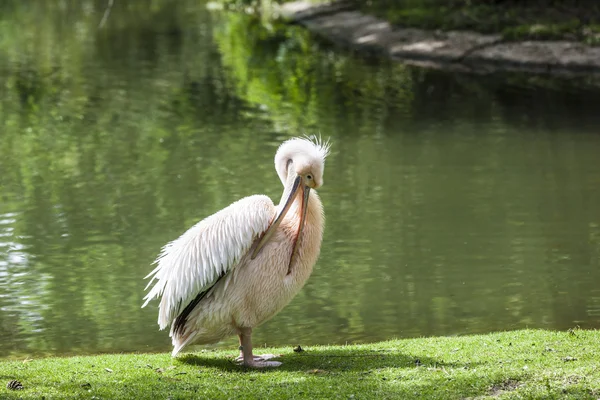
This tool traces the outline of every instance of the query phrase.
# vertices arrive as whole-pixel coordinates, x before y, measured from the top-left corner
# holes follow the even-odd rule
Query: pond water
[[[169,335],[156,326],[157,302],[141,310],[146,275],[161,246],[198,221],[243,196],[261,192],[278,201],[282,189],[271,160],[279,143],[290,136],[318,132],[333,143],[320,193],[328,217],[321,257],[309,282],[289,306],[255,332],[255,344],[282,345],[368,342],[400,337],[458,335],[525,328],[600,328],[600,114],[597,107],[600,93],[593,82],[514,75],[476,77],[420,69],[361,58],[324,45],[301,28],[266,24],[243,15],[209,11],[197,0],[116,2],[100,27],[107,2],[86,0],[49,5],[8,1],[0,5],[0,84],[0,356],[169,350]],[[235,337],[219,345],[233,347]]]

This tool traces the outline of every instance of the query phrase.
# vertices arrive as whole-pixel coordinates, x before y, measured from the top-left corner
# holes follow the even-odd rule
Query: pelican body
[[[298,293],[308,279],[319,256],[324,226],[324,214],[321,202],[315,190],[323,184],[324,163],[329,151],[329,145],[314,138],[293,138],[281,144],[275,155],[275,168],[284,188],[281,200],[277,207],[266,195],[255,195],[243,198],[201,221],[163,248],[156,261],[157,267],[145,278],[152,277],[146,289],[156,282],[145,297],[144,308],[152,298],[160,298],[158,321],[160,330],[170,326],[174,357],[188,345],[214,343],[234,334],[239,336],[241,353],[238,359],[243,365],[254,367],[277,366],[282,363],[267,360],[273,355],[256,356],[252,353],[252,329],[274,316]]]

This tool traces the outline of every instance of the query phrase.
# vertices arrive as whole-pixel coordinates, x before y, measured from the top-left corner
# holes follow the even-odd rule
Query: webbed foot
[[[266,361],[277,357],[279,356],[271,354],[257,355],[253,355],[251,337],[252,328],[240,328],[239,338],[240,340],[240,356],[235,359],[236,362],[241,365],[252,368],[279,367],[283,363],[276,361]]]
[[[278,357],[277,355],[269,354],[262,355],[254,355],[251,362],[244,362],[243,356],[241,355],[235,359],[235,362],[241,365],[254,368],[273,367],[277,367],[283,364],[277,361],[266,361]]]

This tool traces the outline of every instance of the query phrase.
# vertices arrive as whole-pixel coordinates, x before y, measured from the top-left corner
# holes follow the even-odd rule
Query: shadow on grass
[[[435,368],[448,367],[456,368],[461,367],[470,368],[481,364],[479,363],[449,363],[429,357],[408,355],[398,351],[384,350],[354,350],[350,351],[338,350],[323,350],[315,349],[300,353],[282,354],[277,360],[284,364],[277,368],[265,368],[264,371],[293,371],[324,370],[334,372],[362,372],[385,368],[408,368],[431,367]],[[182,363],[190,365],[221,369],[229,372],[254,370],[234,363],[233,358],[220,358],[206,357],[196,354],[187,354],[177,359]]]
[[[409,354],[396,350],[372,350],[368,349],[350,350],[338,349],[332,350],[316,348],[299,353],[285,353],[278,360],[284,364],[278,368],[255,369],[245,368],[234,363],[232,358],[215,358],[207,354],[189,354],[179,358],[180,362],[190,365],[202,367],[204,377],[214,377],[215,373],[209,369],[217,369],[216,375],[229,375],[229,379],[242,388],[246,381],[258,397],[282,395],[301,398],[351,397],[355,394],[362,394],[370,398],[399,398],[406,399],[429,398],[461,398],[489,393],[490,388],[496,383],[504,389],[503,382],[507,379],[502,372],[494,372],[482,378],[481,375],[459,374],[450,379],[445,369],[466,367],[470,371],[475,371],[480,363],[448,363],[434,358]],[[511,376],[511,382],[520,380],[518,376]]]

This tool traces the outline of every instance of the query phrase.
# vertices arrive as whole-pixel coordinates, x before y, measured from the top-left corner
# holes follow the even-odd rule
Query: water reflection
[[[1,47],[8,57],[0,62],[2,73],[0,156],[0,355],[121,351],[162,351],[170,347],[166,333],[157,331],[155,307],[140,309],[145,277],[160,247],[203,217],[250,193],[264,193],[276,199],[282,189],[271,164],[277,144],[292,134],[319,131],[334,142],[321,193],[328,219],[321,259],[311,280],[290,306],[256,332],[256,343],[280,344],[353,342],[422,335],[446,335],[530,327],[564,329],[573,326],[600,327],[599,261],[600,257],[600,138],[595,131],[600,119],[594,104],[600,94],[590,82],[538,81],[514,75],[490,78],[453,75],[364,60],[324,48],[301,29],[268,25],[238,14],[209,14],[197,1],[162,1],[127,4],[117,1],[104,28],[97,28],[106,3],[89,1],[56,8],[10,2],[4,4]]]

